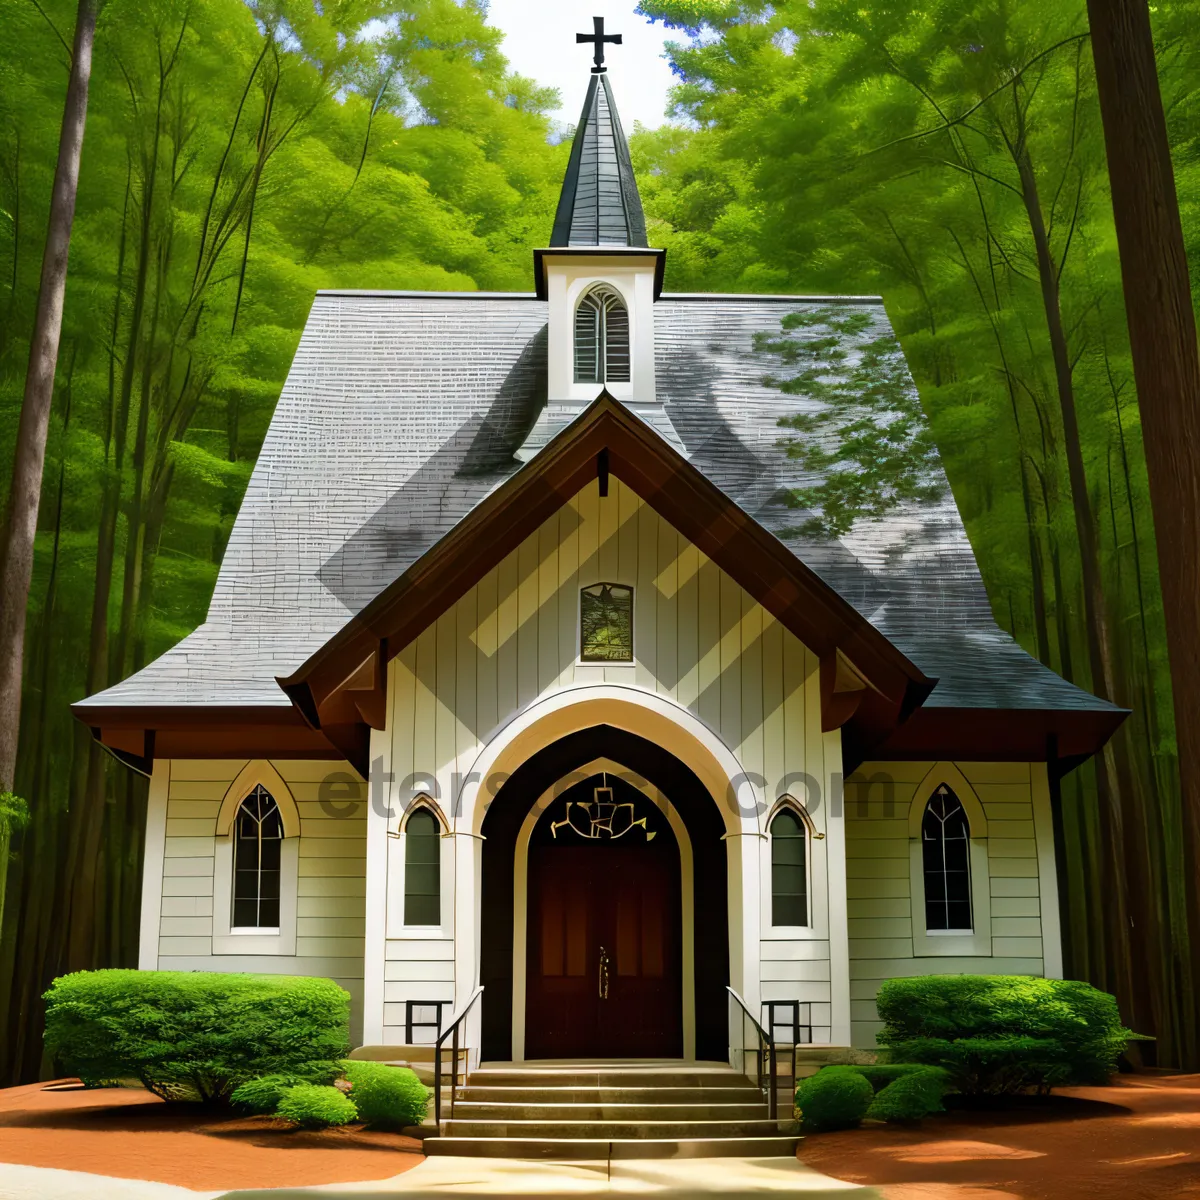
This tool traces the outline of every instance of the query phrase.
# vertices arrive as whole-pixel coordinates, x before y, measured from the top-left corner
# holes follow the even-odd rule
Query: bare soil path
[[[389,1178],[424,1161],[419,1141],[405,1136],[350,1126],[316,1132],[296,1131],[271,1118],[228,1115],[190,1105],[168,1105],[140,1089],[50,1090],[40,1084],[0,1090],[0,1161],[173,1184],[202,1191],[294,1186]]]
[[[801,1161],[839,1179],[878,1186],[886,1200],[1200,1200],[1200,1076],[1135,1075],[1117,1077],[1114,1087],[1063,1089],[1045,1100],[1030,1099],[998,1111],[951,1111],[910,1127],[872,1126],[850,1131],[807,1136],[798,1151]]]

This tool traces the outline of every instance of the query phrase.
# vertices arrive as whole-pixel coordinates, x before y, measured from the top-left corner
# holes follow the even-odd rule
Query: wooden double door
[[[529,863],[526,1014],[526,1057],[531,1058],[682,1057],[681,917],[679,852],[668,824],[662,819],[657,836],[650,842],[636,832],[628,839],[531,844]]]

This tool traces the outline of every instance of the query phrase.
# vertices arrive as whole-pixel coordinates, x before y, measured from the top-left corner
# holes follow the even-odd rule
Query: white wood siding
[[[272,760],[296,800],[301,820],[297,890],[296,955],[213,954],[213,906],[231,904],[230,896],[214,896],[215,826],[222,798],[247,762],[243,760],[171,760],[155,764],[166,776],[166,816],[157,935],[157,963],[150,964],[144,943],[142,963],[167,970],[237,971],[331,977],[352,994],[352,1038],[357,1042],[361,1028],[365,895],[366,785],[339,783],[336,804],[340,810],[355,793],[359,808],[343,817],[329,816],[318,801],[321,781],[334,772],[350,775],[348,763]],[[150,932],[144,917],[143,938]]]
[[[880,983],[888,978],[950,973],[1044,974],[1042,892],[1050,893],[1054,910],[1046,915],[1046,931],[1057,954],[1058,921],[1056,891],[1049,885],[1053,878],[1053,842],[1049,820],[1035,822],[1035,778],[1042,764],[955,762],[981,801],[988,826],[987,864],[990,900],[990,954],[968,956],[922,955],[914,952],[914,922],[924,922],[924,914],[912,912],[909,819],[915,793],[935,766],[933,762],[865,762],[846,782],[847,875],[853,1044],[871,1046],[880,1026],[874,1000]],[[892,780],[890,797],[880,776]]]

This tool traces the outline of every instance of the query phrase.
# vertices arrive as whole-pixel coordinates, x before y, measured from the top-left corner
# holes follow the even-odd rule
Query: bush
[[[948,1086],[947,1073],[939,1067],[902,1064],[909,1070],[892,1080],[879,1090],[866,1113],[867,1118],[886,1121],[902,1121],[917,1120],[933,1113],[944,1111],[942,1101]]]
[[[828,1131],[855,1127],[866,1114],[873,1100],[874,1093],[870,1082],[853,1067],[832,1066],[823,1068],[814,1075],[801,1082],[797,1089],[796,1102],[805,1126],[817,1131]]]
[[[305,1083],[286,1089],[283,1093],[276,1110],[276,1116],[291,1121],[304,1128],[318,1128],[347,1124],[358,1119],[358,1111],[353,1101],[336,1087],[316,1085]]]
[[[896,1059],[946,1068],[951,1086],[966,1095],[1010,1095],[1033,1088],[1043,1092],[1054,1086],[1106,1083],[1132,1033],[1121,1024],[1115,998],[1084,983],[1022,976],[983,976],[955,975],[886,980],[879,990],[877,1005],[884,1027],[877,1039]]]
[[[250,1113],[257,1114],[274,1113],[285,1090],[309,1081],[294,1075],[282,1074],[271,1074],[247,1081],[239,1085],[231,1094],[230,1101],[236,1107]]]
[[[77,973],[56,979],[47,994],[45,1042],[64,1070],[78,1075],[85,1083],[114,1078],[135,1078],[162,1099],[227,1103],[233,1090],[246,1081],[278,1073],[314,1082],[330,1082],[338,1073],[338,1062],[348,1051],[349,995],[331,981],[317,978],[163,971],[103,970]]]
[[[345,1077],[352,1085],[351,1096],[362,1120],[374,1126],[395,1129],[419,1124],[426,1118],[429,1089],[422,1084],[411,1070],[369,1061],[347,1060],[341,1064]]]

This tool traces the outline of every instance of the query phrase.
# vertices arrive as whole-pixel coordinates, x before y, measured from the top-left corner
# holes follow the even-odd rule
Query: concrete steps
[[[767,1103],[760,1090],[725,1064],[697,1063],[563,1063],[530,1067],[504,1064],[488,1065],[470,1074],[466,1087],[458,1092],[452,1118],[444,1111],[439,1136],[425,1139],[426,1154],[541,1159],[651,1158],[744,1156],[765,1157],[794,1156],[799,1139],[794,1121],[769,1119]]]

